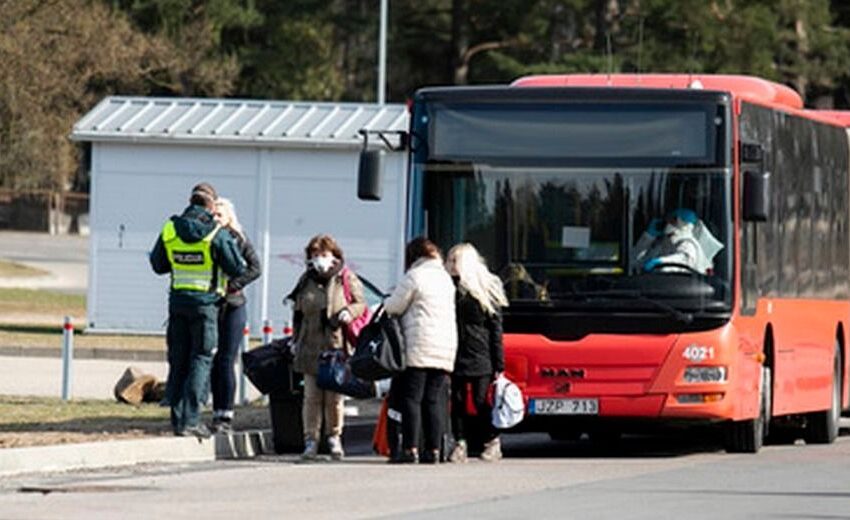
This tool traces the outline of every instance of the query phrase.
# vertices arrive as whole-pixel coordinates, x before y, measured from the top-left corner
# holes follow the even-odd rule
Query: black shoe
[[[435,449],[433,450],[426,450],[422,455],[420,462],[424,464],[438,464],[440,461],[440,455],[439,450]]]
[[[199,439],[209,439],[212,435],[209,429],[206,425],[202,424],[197,424],[199,425],[184,428],[184,429],[175,435],[183,437],[193,436]]]
[[[390,463],[403,464],[417,464],[419,461],[418,452],[413,450],[405,450],[394,458],[390,459]]]

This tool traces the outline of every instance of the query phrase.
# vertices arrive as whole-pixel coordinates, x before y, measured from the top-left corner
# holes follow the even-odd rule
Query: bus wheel
[[[841,371],[842,361],[840,349],[836,346],[834,361],[832,385],[832,400],[830,408],[824,411],[808,414],[806,418],[806,425],[804,433],[804,438],[807,443],[818,444],[830,444],[837,438],[839,431],[839,421],[841,410]]]
[[[760,395],[759,416],[753,419],[729,422],[726,426],[724,444],[726,451],[732,453],[757,453],[763,444],[769,417],[769,411],[772,386],[771,371],[769,367],[762,365],[762,374],[759,393]]]

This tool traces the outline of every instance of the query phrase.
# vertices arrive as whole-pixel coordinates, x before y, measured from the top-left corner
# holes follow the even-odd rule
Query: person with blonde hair
[[[247,237],[237,217],[234,205],[229,199],[219,197],[215,201],[214,217],[220,226],[228,231],[235,241],[247,266],[241,275],[228,279],[225,288],[225,293],[220,306],[218,320],[218,342],[211,369],[211,387],[213,399],[213,411],[212,430],[218,432],[230,432],[234,413],[234,402],[236,383],[234,372],[234,363],[242,341],[243,330],[247,321],[245,287],[260,276],[261,268],[258,256],[253,246]]]
[[[329,350],[346,348],[344,328],[365,312],[367,306],[361,282],[351,269],[346,268],[342,249],[331,235],[322,234],[312,237],[305,248],[306,269],[287,299],[294,302],[293,310],[294,342],[296,349],[293,368],[304,376],[304,403],[302,412],[305,446],[301,459],[310,460],[317,458],[323,417],[326,428],[328,448],[332,459],[339,460],[345,456],[341,439],[344,417],[343,394],[321,389],[317,383],[320,354]]]
[[[501,311],[508,303],[501,279],[489,271],[483,258],[471,244],[465,243],[454,246],[447,255],[446,268],[457,286],[455,307],[458,333],[458,349],[452,377],[452,430],[457,442],[449,460],[453,462],[465,462],[470,453],[480,453],[480,458],[487,461],[496,461],[502,458],[500,439],[490,420],[490,408],[486,398],[489,386],[504,369]]]

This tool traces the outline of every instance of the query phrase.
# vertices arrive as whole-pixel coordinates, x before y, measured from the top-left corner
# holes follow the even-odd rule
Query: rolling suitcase
[[[291,366],[287,366],[283,371],[280,386],[269,393],[269,407],[274,451],[278,454],[289,453],[301,453],[304,449],[304,441],[302,411],[303,405],[303,395],[302,376],[292,370]]]

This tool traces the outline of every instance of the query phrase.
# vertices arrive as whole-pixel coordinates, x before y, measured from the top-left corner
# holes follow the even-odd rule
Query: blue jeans
[[[234,362],[239,351],[243,340],[243,330],[247,320],[247,314],[245,305],[235,306],[225,305],[219,316],[218,325],[218,347],[212,362],[211,381],[214,411],[229,411],[233,409],[236,384],[234,372]]]
[[[167,337],[169,370],[166,391],[166,396],[171,407],[171,422],[174,432],[178,433],[187,428],[197,426],[200,421],[200,410],[207,397],[212,356],[217,340],[217,326],[218,308],[214,304],[194,307],[184,306],[170,306]]]

